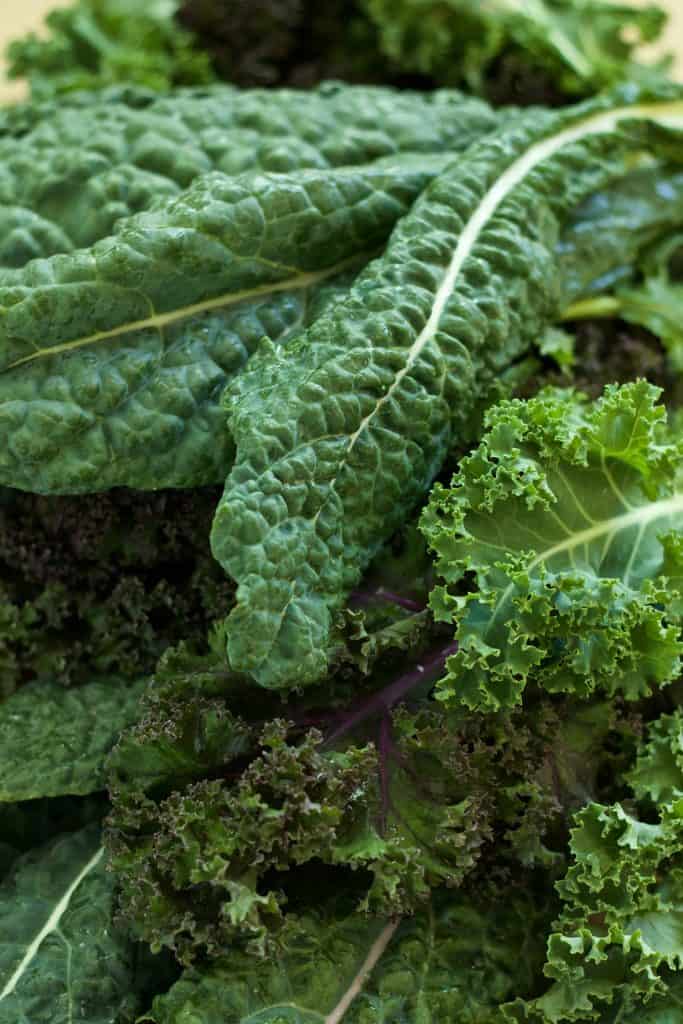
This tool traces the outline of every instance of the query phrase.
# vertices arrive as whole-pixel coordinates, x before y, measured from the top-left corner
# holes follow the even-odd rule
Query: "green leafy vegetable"
[[[477,400],[488,393],[501,370],[524,351],[559,310],[561,278],[554,251],[563,222],[580,201],[625,173],[629,155],[646,145],[642,130],[621,127],[641,117],[673,121],[681,115],[677,101],[648,104],[632,90],[569,114],[532,117],[472,148],[429,186],[395,230],[383,257],[361,274],[348,294],[283,352],[266,345],[225,392],[224,403],[237,452],[212,531],[213,553],[238,584],[237,603],[227,624],[230,662],[266,688],[285,689],[312,683],[325,674],[331,617],[376,551],[424,495]]]
[[[627,321],[647,328],[657,335],[667,352],[673,370],[679,374],[683,369],[683,332],[681,328],[681,311],[683,307],[683,285],[671,277],[670,264],[683,243],[680,234],[675,236],[653,247],[641,264],[643,279],[638,286],[629,288],[625,287],[617,291],[618,314]]]
[[[232,175],[254,170],[282,173],[304,168],[319,169],[364,165],[382,157],[459,151],[497,125],[500,118],[483,102],[446,90],[429,95],[331,84],[309,92],[289,90],[240,92],[224,85],[178,90],[166,97],[128,87],[63,97],[57,102],[33,102],[0,112],[0,197],[10,236],[2,241],[6,262],[14,267],[34,257],[87,245],[111,234],[119,220],[179,194],[197,178],[213,170]]]
[[[554,869],[563,857],[555,846],[567,815],[588,800],[615,794],[605,783],[625,762],[620,748],[634,728],[606,704],[577,709],[541,703],[533,715],[463,716],[458,709],[448,712],[426,699],[449,649],[429,650],[407,671],[402,636],[387,630],[387,648],[373,655],[370,682],[360,683],[357,663],[342,660],[323,692],[310,691],[305,702],[282,707],[278,699],[249,688],[225,665],[223,639],[218,629],[208,657],[198,658],[183,649],[168,655],[145,696],[140,721],[123,734],[109,761],[112,805],[105,836],[121,886],[121,915],[137,936],[158,949],[167,945],[184,963],[220,958],[225,947],[261,955],[279,955],[313,877],[320,893],[343,890],[356,907],[375,916],[410,913],[424,906],[435,886],[459,887],[478,869],[486,874],[492,850],[504,848],[515,867]],[[396,624],[407,619],[394,611]]]
[[[487,892],[471,903],[438,893],[431,906],[410,920],[373,921],[352,912],[339,899],[321,910],[307,912],[289,928],[286,953],[279,961],[263,964],[239,953],[205,971],[189,969],[169,993],[156,999],[151,1013],[141,1019],[159,1024],[178,1024],[190,1018],[198,1024],[244,1024],[248,1019],[266,1022],[295,1021],[299,1024],[372,1024],[380,1019],[387,1024],[456,1020],[461,1024],[486,1024],[493,1022],[497,1005],[510,994],[528,990],[543,954],[539,936],[543,915],[522,897],[502,906]]]
[[[648,742],[641,747],[635,766],[628,776],[629,783],[638,798],[643,799],[649,798],[654,804],[669,802],[683,798],[683,714],[677,710],[670,715],[662,715],[650,725]]]
[[[0,116],[0,1024],[248,1024],[565,1024],[679,1024],[683,995],[683,686],[683,460],[675,310],[683,203],[683,93],[633,63],[637,38],[659,31],[660,14],[589,0],[473,5],[456,0],[363,0],[363,7],[289,0],[183,6],[182,22],[215,20],[209,55],[219,73],[303,84],[327,69],[427,89],[436,77],[466,78],[486,95],[542,97],[542,108],[498,111],[456,92],[419,93],[328,83],[313,90],[244,91],[214,83],[161,95],[148,88],[206,73],[207,59],[173,21],[176,2],[133,11],[129,0],[81,0],[52,19],[53,36],[22,48],[35,99]],[[627,72],[631,82],[573,109],[548,108]],[[419,57],[431,77],[400,75]],[[656,316],[641,311],[656,278]],[[120,79],[102,91],[60,91]]]
[[[133,682],[150,674],[166,648],[182,640],[203,650],[210,623],[226,614],[233,602],[234,589],[209,554],[208,533],[218,493],[215,489],[152,493],[116,491],[77,498],[45,498],[0,488],[0,690],[3,698],[31,680],[73,688],[97,679],[124,677]]]
[[[0,784],[0,801],[16,801],[68,794],[87,794],[104,788],[104,760],[121,731],[135,720],[138,700],[143,690],[143,684],[129,684],[109,680],[90,683],[71,691],[56,683],[30,683],[0,705],[0,747],[3,753],[3,775]]]
[[[606,3],[602,0],[534,0],[528,3],[500,0],[362,0],[362,4],[378,28],[383,51],[403,68],[433,75],[444,84],[466,81],[470,87],[481,90],[493,62],[503,54],[522,51],[526,62],[537,70],[548,71],[566,92],[583,93],[644,73],[633,61],[634,50],[639,43],[651,41],[659,35],[666,18],[664,11],[654,5],[641,6],[630,3]]]
[[[503,402],[489,413],[485,437],[477,449],[464,459],[450,489],[436,484],[422,522],[423,531],[438,557],[437,570],[444,582],[429,599],[437,619],[457,622],[458,651],[449,661],[447,674],[439,685],[439,699],[461,701],[471,708],[492,709],[516,704],[530,679],[549,690],[587,695],[597,687],[635,699],[675,679],[680,671],[679,548],[676,538],[683,525],[683,496],[672,488],[681,456],[679,447],[667,432],[664,408],[656,406],[657,388],[643,382],[608,388],[602,399],[592,405],[570,392],[547,391],[532,400]],[[472,580],[469,593],[460,584]]]
[[[679,712],[656,721],[651,728],[649,741],[642,747],[630,779],[636,793],[656,805],[658,814],[639,817],[619,803],[607,806],[592,802],[576,814],[570,842],[573,862],[556,888],[563,902],[561,913],[551,928],[544,973],[552,983],[543,994],[528,1002],[517,1000],[504,1008],[506,1020],[551,1024],[568,1021],[646,1021],[659,1024],[675,1021],[680,1010],[681,981],[677,973],[683,967],[683,803],[678,786],[681,776],[676,757],[682,734]]]
[[[45,20],[46,36],[32,34],[12,42],[8,48],[9,76],[16,78],[28,76],[33,97],[42,100],[68,91],[97,88],[123,81],[163,91],[174,85],[200,85],[213,80],[207,55],[194,45],[192,35],[174,21],[176,0],[149,0],[142,6],[134,0],[78,0],[72,6],[51,11]]]
[[[120,222],[116,235],[95,243],[91,250],[55,257],[0,276],[0,305],[3,309],[0,422],[12,440],[0,458],[0,481],[44,493],[91,491],[124,484],[148,489],[219,482],[231,464],[232,447],[216,397],[264,336],[283,343],[335,292],[325,292],[321,303],[320,283],[338,276],[381,243],[427,181],[444,162],[441,156],[333,172],[308,170],[293,174],[229,177],[215,173],[200,179],[168,204]],[[74,290],[78,290],[80,314],[74,312]]]
[[[2,937],[0,960],[0,1023],[11,1024],[26,1020],[36,1024],[104,1024],[135,1012],[135,996],[132,986],[132,952],[129,941],[112,925],[114,878],[105,871],[103,848],[98,845],[98,829],[90,828],[63,837],[25,856],[15,865],[11,876],[0,887],[0,922]]]

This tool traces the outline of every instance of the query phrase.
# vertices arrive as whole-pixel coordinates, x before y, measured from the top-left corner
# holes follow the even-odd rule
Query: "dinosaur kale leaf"
[[[88,245],[111,234],[117,222],[187,188],[196,178],[213,170],[232,175],[254,170],[282,173],[304,168],[325,169],[368,164],[382,157],[459,151],[497,125],[502,116],[480,101],[447,89],[430,95],[336,84],[305,92],[292,90],[240,92],[223,85],[176,90],[166,97],[129,87],[63,96],[58,102],[34,102],[0,111],[0,201],[8,235],[3,234],[0,251],[6,264],[14,267],[38,256]]]
[[[337,294],[330,284],[344,285],[347,271],[368,259],[428,180],[443,166],[444,158],[438,155],[379,162],[355,169],[230,177],[216,173],[198,179],[187,191],[154,209],[121,221],[113,237],[99,240],[91,249],[60,255],[0,274],[0,303],[3,313],[0,335],[0,427],[11,440],[0,457],[0,482],[42,493],[74,493],[124,485],[150,489],[215,483],[225,479],[233,451],[217,396],[266,335],[274,343],[284,343]]]
[[[560,263],[554,252],[564,223],[581,200],[627,173],[629,156],[657,142],[657,135],[632,125],[639,118],[680,123],[681,109],[676,100],[645,103],[645,97],[631,90],[561,115],[535,114],[473,147],[429,186],[394,231],[384,255],[360,275],[346,299],[334,306],[286,349],[266,346],[225,392],[224,404],[238,453],[212,528],[213,553],[238,584],[237,604],[228,621],[228,650],[234,669],[250,673],[260,685],[281,690],[311,683],[323,675],[328,661],[331,617],[377,550],[426,493],[450,446],[465,431],[469,413],[508,364],[527,349],[563,304]]]

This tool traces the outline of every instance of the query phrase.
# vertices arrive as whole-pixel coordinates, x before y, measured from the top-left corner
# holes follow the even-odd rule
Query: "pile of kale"
[[[271,2],[81,0],[48,16],[49,33],[11,44],[12,73],[30,78],[31,99],[0,115],[0,1023],[179,1024],[490,1024],[575,1022],[673,1024],[683,1005],[683,540],[682,306],[683,94],[658,67],[641,65],[635,44],[656,39],[664,23],[660,10],[592,0],[541,0],[524,11],[457,0],[358,0],[354,5]],[[460,294],[449,282],[461,243],[498,180],[512,184],[462,258]],[[609,127],[531,161],[547,142],[603,117]]]

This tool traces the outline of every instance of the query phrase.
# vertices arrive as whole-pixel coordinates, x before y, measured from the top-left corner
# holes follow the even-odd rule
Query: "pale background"
[[[30,29],[38,28],[44,15],[52,8],[61,4],[65,5],[65,0],[0,0],[0,53],[4,52],[7,41]],[[659,0],[659,5],[669,10],[671,17],[665,48],[678,54],[677,63],[677,77],[683,81],[683,0]],[[22,84],[7,82],[2,66],[0,62],[0,102],[21,97],[23,92]]]

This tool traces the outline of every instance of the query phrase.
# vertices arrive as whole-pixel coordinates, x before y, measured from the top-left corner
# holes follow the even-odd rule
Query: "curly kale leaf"
[[[556,887],[564,905],[549,937],[544,974],[553,982],[546,992],[527,1004],[519,1001],[506,1008],[510,1020],[550,1024],[562,1022],[605,1020],[614,1021],[650,1019],[643,1010],[653,1001],[652,1020],[660,1020],[653,1007],[665,1011],[668,1006],[678,1005],[676,973],[683,965],[683,803],[679,800],[660,805],[657,823],[642,821],[617,804],[610,806],[591,804],[577,814],[570,845],[574,860],[564,879]]]
[[[358,676],[348,688],[328,682],[323,692],[307,691],[305,703],[283,706],[278,697],[249,687],[222,662],[220,629],[209,657],[198,658],[185,649],[169,653],[146,697],[139,721],[123,734],[109,761],[109,784],[113,805],[105,836],[121,886],[121,918],[155,949],[168,946],[184,964],[221,957],[225,947],[261,955],[283,950],[288,922],[326,893],[343,891],[354,906],[376,916],[410,913],[423,907],[435,887],[461,887],[475,870],[484,878],[494,864],[510,864],[513,877],[523,869],[561,869],[567,818],[587,800],[615,798],[615,781],[633,746],[633,725],[606,704],[577,708],[545,700],[529,714],[463,715],[459,708],[448,712],[425,697],[444,661],[444,651],[428,652],[413,669],[390,675],[382,658],[375,662],[370,692],[348,703],[348,691],[359,691]],[[393,651],[399,666],[406,656],[398,644]]]
[[[595,404],[571,392],[548,390],[528,401],[507,401],[491,410],[482,444],[463,460],[450,488],[437,484],[422,518],[423,530],[437,556],[437,570],[443,581],[429,600],[437,619],[457,623],[458,652],[449,660],[447,673],[439,685],[440,700],[462,702],[471,708],[490,709],[514,705],[531,680],[547,690],[585,696],[597,688],[636,699],[675,679],[680,671],[679,548],[676,537],[683,521],[683,497],[672,486],[681,458],[680,448],[667,430],[664,408],[655,404],[659,391],[643,381],[609,388]]]
[[[648,738],[639,751],[635,765],[628,775],[629,784],[639,799],[648,799],[655,804],[683,799],[683,712],[677,710],[670,714],[663,714],[650,725]]]
[[[284,954],[276,961],[258,961],[237,951],[208,968],[189,968],[167,994],[157,998],[150,1013],[140,1019],[158,1024],[177,1024],[189,1017],[201,1024],[245,1024],[246,1020],[290,1021],[306,1024],[343,1021],[347,1024],[412,1024],[416,1021],[452,1021],[461,1024],[495,1024],[498,1004],[513,994],[529,991],[544,954],[541,938],[545,924],[543,912],[521,894],[501,903],[489,888],[469,897],[440,893],[415,917],[403,920],[374,920],[355,912],[342,897],[309,910],[289,924]]]
[[[183,640],[202,651],[206,645],[206,634],[213,621],[226,615],[234,601],[234,589],[210,554],[207,537],[218,494],[214,489],[150,493],[118,490],[76,498],[41,497],[0,488],[0,696],[5,697],[30,681],[73,687],[108,678],[121,677],[135,681],[151,674],[164,649]]]
[[[121,886],[123,916],[154,949],[166,944],[187,964],[203,951],[214,959],[229,942],[245,946],[253,953],[262,953],[279,942],[288,889],[322,870],[322,884],[345,884],[356,893],[356,905],[377,914],[409,912],[427,899],[434,885],[458,885],[480,856],[482,844],[491,836],[490,811],[483,793],[467,790],[458,776],[459,760],[450,735],[433,720],[402,726],[395,741],[382,726],[378,742],[326,750],[320,731],[310,730],[298,741],[290,740],[288,724],[276,719],[262,730],[248,729],[213,702],[195,703],[192,711],[181,712],[155,737],[161,726],[146,719],[123,739],[111,758],[114,809],[108,821],[107,841]],[[167,792],[167,785],[180,783],[185,772],[186,787]]]
[[[39,36],[33,32],[10,43],[7,52],[9,77],[15,78],[28,77],[34,99],[44,99],[72,91],[105,87],[120,82],[164,91],[175,85],[202,85],[214,79],[207,54],[194,44],[193,35],[174,21],[176,0],[150,0],[142,6],[134,0],[78,0],[69,6],[49,12],[45,22],[46,32]]]
[[[643,105],[644,97],[632,90],[571,113],[537,115],[476,145],[429,186],[394,231],[384,255],[362,272],[348,294],[283,351],[265,346],[227,390],[223,400],[238,453],[211,531],[213,553],[238,585],[238,603],[228,622],[228,651],[234,669],[251,674],[261,686],[280,690],[310,684],[323,676],[328,662],[331,618],[380,546],[424,496],[453,442],[466,431],[469,414],[507,365],[526,350],[557,312],[562,293],[560,262],[554,252],[564,221],[583,199],[626,173],[630,154],[649,144],[650,136],[632,123],[639,118],[680,118],[678,102]]]
[[[539,0],[521,4],[503,0],[361,0],[361,4],[377,27],[382,51],[402,69],[432,75],[443,85],[466,81],[470,87],[481,91],[497,60],[517,54],[538,73],[545,73],[567,93],[582,94],[648,73],[633,61],[637,45],[657,39],[667,18],[664,10],[652,4],[646,6],[597,0]]]

